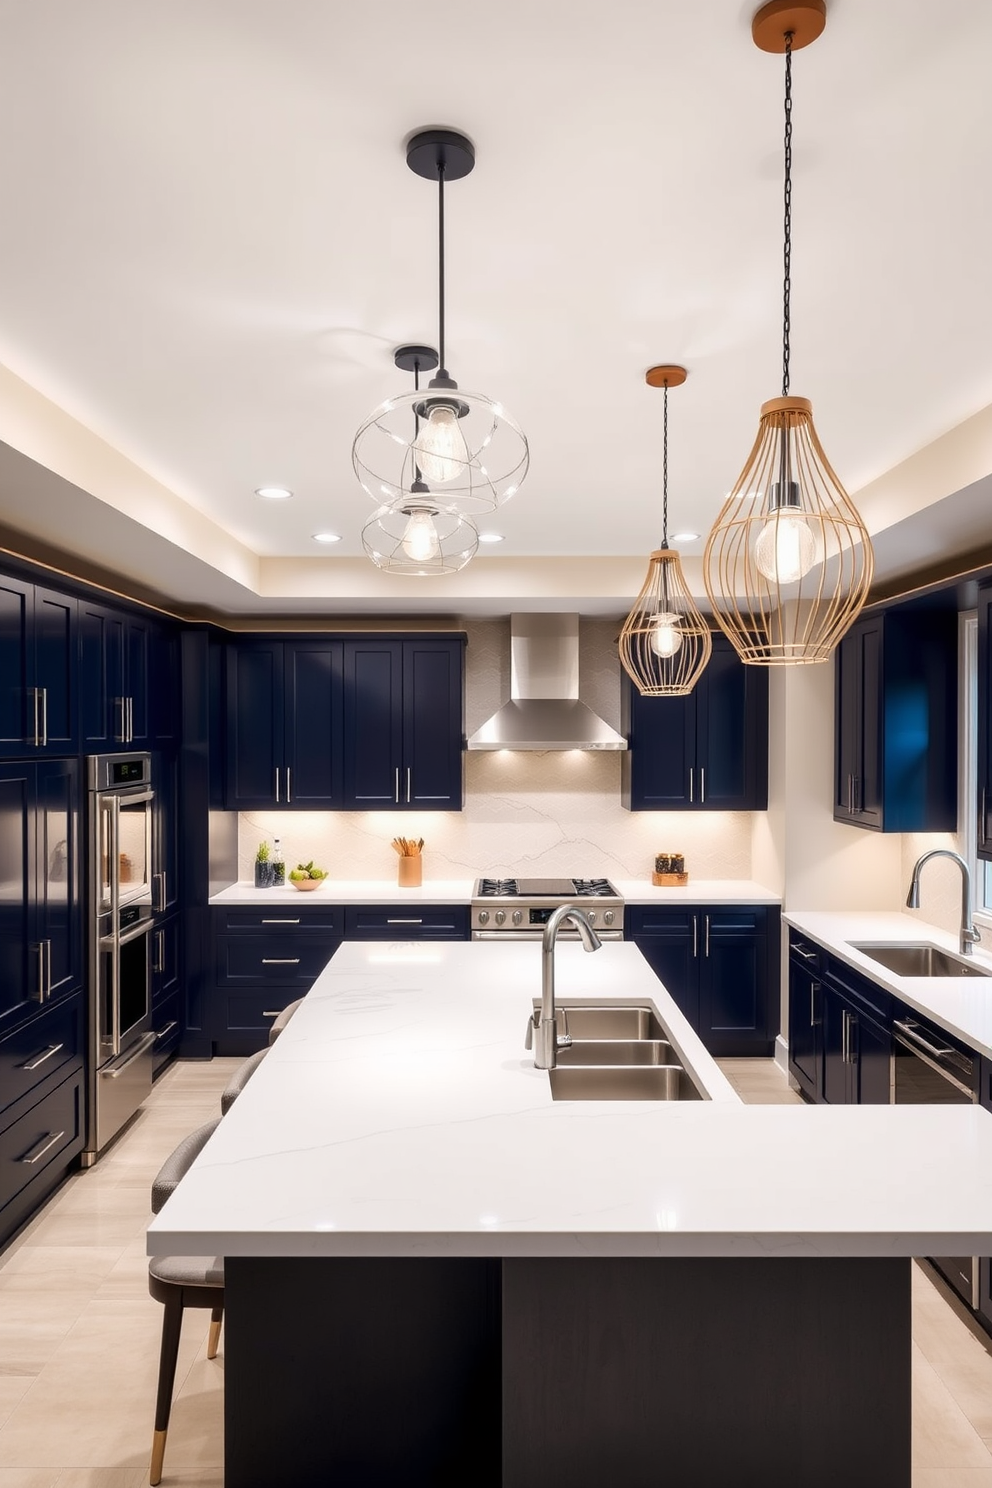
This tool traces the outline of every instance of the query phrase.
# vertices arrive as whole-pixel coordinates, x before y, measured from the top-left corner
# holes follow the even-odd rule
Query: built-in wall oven
[[[153,809],[152,762],[149,754],[97,755],[88,758],[87,828],[88,1027],[90,1062],[84,1165],[90,1165],[136,1111],[151,1089],[155,1034],[152,1030],[150,944],[155,922],[153,900]]]
[[[964,1104],[978,1102],[978,1057],[938,1027],[913,1014],[894,1020],[891,1065],[891,1099],[896,1104]],[[975,1257],[927,1257],[972,1309],[979,1307],[979,1260]]]

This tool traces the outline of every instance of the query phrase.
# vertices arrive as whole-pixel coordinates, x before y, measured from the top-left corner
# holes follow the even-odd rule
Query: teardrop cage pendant
[[[664,388],[663,491],[663,545],[651,553],[645,581],[621,630],[619,645],[620,661],[643,697],[684,696],[693,690],[713,652],[710,626],[696,605],[683,572],[678,552],[668,546],[668,387],[681,385],[688,376],[684,368],[676,366],[651,367],[644,377],[649,386]]]

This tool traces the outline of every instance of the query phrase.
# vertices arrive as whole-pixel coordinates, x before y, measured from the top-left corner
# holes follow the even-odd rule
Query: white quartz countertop
[[[611,943],[590,956],[575,942],[557,947],[559,1000],[653,1000],[683,1061],[700,1076],[712,1099],[692,1102],[552,1102],[548,1077],[523,1049],[526,1020],[540,989],[540,943],[347,943],[338,951],[148,1233],[149,1254],[245,1255],[880,1255],[987,1253],[992,1247],[992,1117],[980,1108],[743,1106],[632,944]]]
[[[956,953],[959,949],[957,938],[908,914],[865,912],[811,912],[790,911],[783,916],[787,923],[878,984],[886,988],[907,1005],[961,1039],[977,1052],[992,1059],[992,977],[953,977],[909,978],[897,975],[853,947],[852,942],[863,943],[897,941],[930,942]],[[992,973],[992,935],[985,931],[985,945],[976,946],[972,960]]]
[[[208,903],[218,906],[250,906],[292,902],[301,904],[327,902],[346,904],[468,904],[472,898],[475,879],[427,879],[419,889],[399,888],[394,880],[351,880],[327,878],[318,890],[302,893],[288,885],[282,889],[256,889],[249,883],[238,883],[213,895]],[[648,873],[644,879],[611,879],[625,901],[634,904],[693,903],[779,903],[780,896],[751,880],[691,880],[685,888],[655,888]],[[521,870],[520,877],[529,876]]]

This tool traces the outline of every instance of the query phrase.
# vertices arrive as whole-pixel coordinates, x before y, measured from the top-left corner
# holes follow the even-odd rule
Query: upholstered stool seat
[[[242,1092],[250,1078],[256,1071],[268,1052],[267,1047],[263,1049],[245,1059],[235,1072],[221,1096],[221,1114],[226,1115],[235,1101]]]
[[[288,1005],[278,1016],[271,1025],[268,1037],[268,1043],[270,1047],[285,1029],[291,1019],[302,1004],[303,999],[301,998]]]

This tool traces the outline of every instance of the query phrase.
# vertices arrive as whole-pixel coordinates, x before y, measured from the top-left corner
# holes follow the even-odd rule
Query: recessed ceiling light
[[[341,540],[340,535],[332,532],[320,532],[313,535],[313,540],[321,543],[330,544],[335,543]]]
[[[494,532],[479,532],[478,539],[480,543],[489,544],[494,544],[504,541],[504,535]]]
[[[266,487],[256,488],[255,494],[262,498],[274,500],[280,500],[292,498],[293,492],[287,488],[275,486],[264,486]]]
[[[678,542],[687,542],[697,540],[701,534],[697,532],[686,531],[673,534],[673,541]]]

